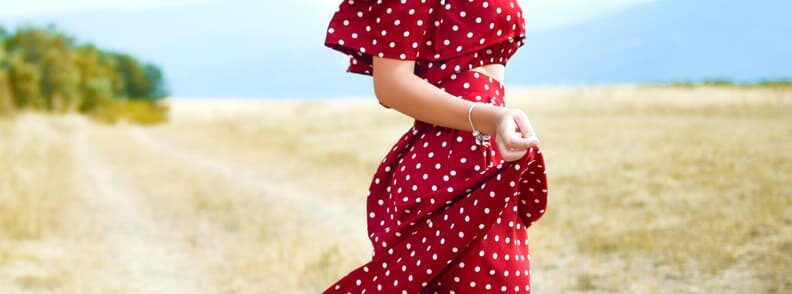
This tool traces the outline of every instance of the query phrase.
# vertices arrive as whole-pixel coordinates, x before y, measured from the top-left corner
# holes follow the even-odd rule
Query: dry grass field
[[[380,107],[373,98],[368,100],[302,101],[172,99],[170,123],[150,127],[99,124],[74,115],[56,116],[25,112],[0,122],[0,293],[316,293],[371,256],[365,229],[365,194],[376,165],[412,121],[403,115]],[[530,229],[535,293],[790,293],[792,283],[792,88],[674,87],[508,88],[506,105],[527,111],[542,142],[551,187],[547,215]]]

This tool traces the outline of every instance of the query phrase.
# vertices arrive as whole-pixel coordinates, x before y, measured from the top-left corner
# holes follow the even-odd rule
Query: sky
[[[638,4],[650,2],[654,0],[518,0],[525,14],[528,30],[535,31],[541,31],[582,22]],[[0,17],[29,17],[48,16],[74,12],[105,10],[125,11],[132,10],[142,10],[166,7],[175,7],[193,5],[219,0],[139,0],[135,1],[121,0],[72,0],[68,1],[56,0],[0,0]],[[337,6],[340,0],[310,0],[331,11]]]
[[[30,21],[38,25],[52,23],[82,41],[94,43],[101,48],[132,54],[141,60],[159,65],[164,69],[172,94],[185,97],[300,97],[359,96],[370,95],[370,78],[344,73],[348,58],[321,46],[328,20],[342,0],[124,0],[0,0],[0,24],[11,30]],[[721,79],[750,82],[759,80],[792,78],[788,56],[792,43],[778,36],[789,35],[792,25],[786,22],[791,0],[744,0],[723,2],[715,0],[518,0],[522,8],[531,40],[511,65],[510,82],[527,85],[558,85],[648,83]],[[284,75],[270,75],[273,68],[285,70]],[[234,54],[216,54],[233,48]],[[323,87],[305,87],[306,83],[318,84]],[[115,25],[104,25],[118,20]]]
[[[180,6],[204,3],[212,0],[144,0],[130,1],[108,0],[72,0],[68,1],[56,0],[28,0],[24,1],[14,0],[0,0],[0,7],[4,7],[0,12],[0,17],[24,17],[48,15],[56,15],[64,13],[97,10],[139,10],[164,7]]]

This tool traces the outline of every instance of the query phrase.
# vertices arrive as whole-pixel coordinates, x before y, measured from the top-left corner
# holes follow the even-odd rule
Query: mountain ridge
[[[642,4],[588,23],[534,35],[514,58],[513,82],[533,84],[656,83],[723,79],[746,82],[770,79],[792,79],[792,42],[781,37],[792,35],[792,23],[785,21],[784,11],[792,11],[792,3],[763,0],[750,2],[740,1],[721,3],[712,0],[694,1],[666,0]],[[751,19],[750,23],[738,20]]]
[[[371,96],[373,92],[370,77],[345,72],[348,58],[323,46],[323,38],[331,13],[327,8],[301,0],[279,2],[276,6],[262,1],[234,0],[209,2],[182,8],[166,7],[142,11],[72,13],[50,18],[58,27],[82,40],[95,40],[100,47],[131,53],[162,66],[174,96],[220,97],[272,97],[276,98],[346,96]],[[792,11],[792,2],[762,0],[719,3],[713,0],[690,1],[660,0],[630,7],[584,23],[542,32],[529,32],[527,43],[509,61],[506,83],[529,85],[557,84],[566,85],[588,84],[655,83],[717,79],[744,81],[792,78],[792,42],[781,36],[792,36],[792,22],[785,21],[785,11]],[[296,20],[300,21],[300,25],[289,25]]]

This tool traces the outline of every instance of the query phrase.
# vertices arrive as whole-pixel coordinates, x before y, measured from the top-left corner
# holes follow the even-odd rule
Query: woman
[[[538,146],[538,140],[525,113],[520,109],[505,108],[503,79],[506,62],[525,41],[525,22],[517,0],[343,0],[327,26],[325,45],[351,56],[347,72],[372,75],[375,95],[382,107],[398,111],[415,119],[414,124],[399,139],[382,160],[371,181],[367,202],[368,231],[374,250],[372,259],[327,288],[323,293],[435,293],[530,292],[529,256],[526,229],[545,213],[547,186],[543,157]]]

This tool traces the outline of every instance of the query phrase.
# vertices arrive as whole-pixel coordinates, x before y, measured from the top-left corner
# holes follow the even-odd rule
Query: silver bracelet
[[[475,144],[480,145],[485,147],[489,147],[490,145],[490,135],[482,133],[474,127],[472,120],[472,113],[473,107],[477,104],[479,103],[476,102],[472,102],[468,110],[468,117],[472,131],[472,133],[475,138]]]

